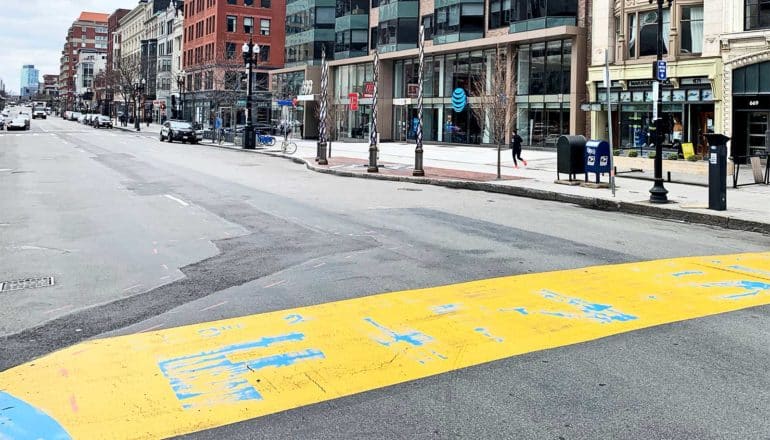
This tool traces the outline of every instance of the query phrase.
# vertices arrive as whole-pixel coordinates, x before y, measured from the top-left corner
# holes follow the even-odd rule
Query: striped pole
[[[377,127],[377,108],[378,90],[379,68],[379,61],[378,52],[376,49],[373,54],[373,78],[374,86],[372,104],[372,111],[370,131],[369,163],[367,170],[369,172],[378,172],[377,157],[377,140],[378,136]]]
[[[327,114],[328,82],[328,66],[325,54],[325,47],[322,45],[321,72],[321,91],[319,134],[318,163],[321,165],[328,165],[326,150],[327,144]]]
[[[418,124],[416,128],[416,139],[415,162],[415,167],[413,171],[413,176],[423,176],[425,175],[423,167],[423,97],[424,89],[423,84],[424,78],[423,74],[424,70],[424,25],[421,25],[419,29],[419,59],[418,82],[418,95],[417,99],[418,113]]]

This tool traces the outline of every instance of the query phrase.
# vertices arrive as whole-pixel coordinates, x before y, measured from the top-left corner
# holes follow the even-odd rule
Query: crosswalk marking
[[[0,373],[0,393],[40,411],[41,425],[55,420],[54,431],[60,428],[74,438],[161,438],[202,430],[534,351],[578,343],[653,326],[756,306],[770,304],[770,252],[674,259],[505,277],[430,288],[390,293],[294,309],[85,342]],[[0,426],[0,439],[16,421]]]

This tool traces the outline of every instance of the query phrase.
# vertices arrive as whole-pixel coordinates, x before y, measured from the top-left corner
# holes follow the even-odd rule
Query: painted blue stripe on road
[[[7,393],[0,391],[0,440],[71,440],[71,436],[52,418],[43,412],[21,400]]]

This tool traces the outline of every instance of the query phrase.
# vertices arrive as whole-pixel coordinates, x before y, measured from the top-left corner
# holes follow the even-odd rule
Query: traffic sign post
[[[658,60],[653,63],[653,73],[652,78],[654,80],[662,82],[667,80],[667,62],[664,60]]]

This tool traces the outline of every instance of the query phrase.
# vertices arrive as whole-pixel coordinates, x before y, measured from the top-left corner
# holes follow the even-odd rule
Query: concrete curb
[[[733,217],[671,209],[651,204],[608,200],[600,198],[575,195],[537,189],[512,186],[506,186],[485,182],[435,179],[423,177],[383,175],[375,173],[358,173],[319,167],[302,158],[284,155],[278,152],[249,150],[223,145],[202,144],[232,150],[258,154],[287,159],[299,164],[303,164],[311,171],[339,176],[423,184],[452,188],[503,194],[540,200],[567,203],[591,209],[623,213],[711,226],[727,229],[755,232],[770,235],[770,223],[738,219]]]

